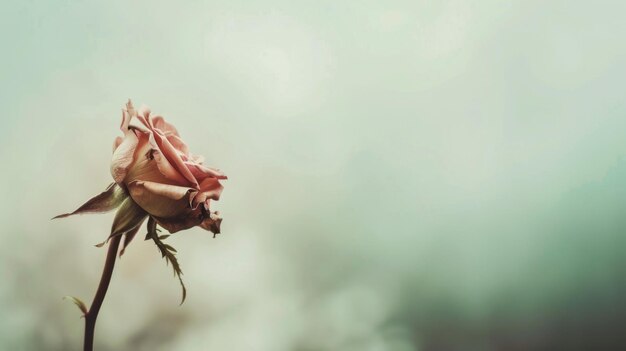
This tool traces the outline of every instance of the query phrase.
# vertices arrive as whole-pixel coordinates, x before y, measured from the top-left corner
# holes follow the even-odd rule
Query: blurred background
[[[2,54],[0,58],[0,150],[2,197],[0,204],[0,350],[81,350],[83,323],[77,308],[60,297],[73,294],[90,303],[100,276],[106,250],[93,247],[108,235],[113,214],[81,216],[51,222],[52,216],[72,210],[110,184],[109,162],[124,103],[129,97],[171,120],[192,149],[228,175],[222,199],[213,206],[223,214],[222,234],[215,238],[197,227],[167,239],[177,249],[188,289],[187,302],[179,307],[180,286],[152,243],[136,239],[119,262],[96,328],[96,350],[411,351],[483,350],[614,350],[626,347],[626,232],[626,107],[624,103],[626,7],[622,1],[449,1],[284,1],[172,2],[10,1],[0,4]]]

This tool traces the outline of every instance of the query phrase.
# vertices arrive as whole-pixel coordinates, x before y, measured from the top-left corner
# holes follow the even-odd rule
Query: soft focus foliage
[[[95,291],[105,252],[93,246],[109,233],[113,213],[51,222],[50,217],[76,207],[109,183],[110,142],[118,135],[119,103],[128,98],[146,102],[175,122],[188,145],[229,174],[227,194],[215,207],[225,218],[217,238],[197,227],[166,239],[176,247],[189,291],[185,305],[178,307],[180,292],[152,242],[135,240],[119,263],[98,322],[97,349],[138,351],[445,350],[576,350],[623,349],[626,301],[624,248],[626,244],[626,109],[624,105],[626,4],[605,0],[592,3],[565,1],[334,1],[296,2],[271,0],[254,2],[99,2],[3,2],[0,6],[0,34],[5,54],[1,56],[0,133],[1,184],[0,230],[0,350],[79,350],[83,325],[74,306],[61,298],[69,293],[87,300]]]

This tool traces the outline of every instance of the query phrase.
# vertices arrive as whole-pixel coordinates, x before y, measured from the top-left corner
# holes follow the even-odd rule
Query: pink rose
[[[117,209],[109,238],[124,235],[124,248],[129,244],[146,218],[149,218],[148,230],[156,231],[156,222],[171,233],[197,226],[218,234],[220,230],[221,219],[218,212],[210,212],[210,201],[219,199],[223,187],[218,180],[228,178],[217,169],[203,166],[202,157],[191,154],[174,126],[166,122],[163,117],[151,113],[147,107],[143,107],[137,112],[129,100],[122,112],[121,129],[125,136],[116,138],[111,164],[111,173],[115,182],[100,194],[92,198],[75,211],[55,217],[60,218],[76,214],[105,212]]]
[[[202,157],[191,154],[174,126],[165,121],[163,117],[151,113],[147,107],[143,107],[136,111],[130,101],[123,110],[121,127],[124,137],[117,137],[114,143],[114,151],[111,164],[111,173],[116,183],[125,186],[134,202],[157,221],[157,223],[172,233],[198,225],[217,234],[221,220],[216,213],[210,213],[210,200],[219,200],[223,187],[218,180],[228,178],[217,169],[207,167],[202,164]]]
[[[148,218],[146,240],[152,239],[166,262],[170,264],[182,287],[182,304],[186,296],[186,289],[181,278],[182,272],[176,256],[176,250],[170,245],[163,242],[170,235],[160,235],[156,225],[160,225],[171,233],[197,226],[218,234],[220,230],[221,219],[218,213],[210,211],[210,200],[219,200],[223,188],[219,181],[227,177],[218,170],[202,165],[202,157],[192,155],[174,126],[168,123],[160,116],[152,114],[146,106],[136,112],[130,100],[122,111],[121,129],[124,135],[115,139],[110,170],[114,180],[105,191],[93,197],[73,212],[60,215],[53,218],[62,218],[76,214],[105,212],[117,209],[108,240],[95,246],[101,246],[110,241],[101,281],[90,309],[78,298],[70,297],[81,310],[86,320],[85,339],[85,350],[93,348],[93,336],[96,319],[110,280],[119,246],[123,239],[120,257],[138,232],[144,221]]]

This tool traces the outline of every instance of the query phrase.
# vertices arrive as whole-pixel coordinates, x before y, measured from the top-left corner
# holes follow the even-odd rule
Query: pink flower
[[[96,246],[101,246],[111,239],[103,277],[100,285],[106,291],[120,242],[124,239],[120,257],[136,235],[144,221],[148,218],[146,240],[152,239],[161,253],[162,257],[170,264],[182,287],[182,304],[186,296],[186,290],[181,277],[182,271],[176,257],[176,250],[170,245],[163,242],[170,235],[160,235],[157,223],[171,233],[197,226],[201,227],[216,234],[220,232],[221,219],[218,212],[210,212],[210,200],[219,200],[223,187],[218,180],[228,178],[217,169],[203,166],[202,157],[191,154],[174,126],[166,122],[162,116],[152,114],[147,107],[143,107],[137,112],[129,100],[122,112],[121,130],[125,136],[115,138],[110,171],[115,182],[103,192],[93,197],[73,212],[60,215],[53,218],[63,218],[76,214],[105,212],[117,209],[108,240]],[[86,346],[87,344],[87,330],[93,331],[98,310],[103,298],[100,288],[89,311],[83,302],[76,298],[71,299],[79,306],[85,317],[93,319],[90,329],[86,329]]]
[[[147,107],[143,107],[137,112],[129,100],[122,112],[121,130],[125,136],[115,138],[111,166],[111,173],[115,183],[111,184],[105,191],[89,200],[75,211],[54,218],[61,218],[76,214],[105,212],[117,209],[109,238],[120,235],[125,235],[124,248],[129,244],[146,218],[150,218],[148,226],[150,230],[150,221],[156,222],[171,233],[197,226],[201,227],[216,234],[220,232],[221,219],[218,212],[210,212],[210,200],[219,200],[223,188],[219,180],[228,178],[217,169],[204,166],[201,156],[192,155],[174,126],[165,121],[163,117],[151,113]]]
[[[198,225],[217,234],[221,220],[216,213],[210,213],[210,200],[219,200],[223,187],[218,180],[228,178],[217,169],[203,166],[202,157],[191,154],[174,126],[165,121],[163,117],[151,113],[147,107],[143,107],[136,111],[130,101],[123,110],[121,127],[124,137],[117,137],[114,143],[114,151],[111,164],[111,173],[116,183],[125,186],[134,202],[157,221],[157,223],[172,233]]]

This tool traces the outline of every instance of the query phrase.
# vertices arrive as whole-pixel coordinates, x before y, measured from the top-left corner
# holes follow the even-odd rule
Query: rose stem
[[[120,241],[121,235],[119,235],[112,238],[110,241],[105,263],[100,282],[93,301],[89,310],[85,315],[84,351],[93,351],[94,333],[96,321],[99,311],[105,297],[112,275],[115,264],[118,249]]]

